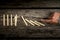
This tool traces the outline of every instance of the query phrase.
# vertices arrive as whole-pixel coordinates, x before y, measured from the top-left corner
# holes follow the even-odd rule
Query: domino
[[[3,26],[5,26],[5,14],[3,14]]]

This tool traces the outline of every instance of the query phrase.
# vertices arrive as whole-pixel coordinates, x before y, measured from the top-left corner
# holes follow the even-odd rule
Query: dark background
[[[8,7],[15,8],[36,8],[47,7],[45,8],[50,7],[60,7],[60,0],[0,0],[0,8],[10,8]]]
[[[16,14],[25,16],[34,17],[44,18],[48,18],[49,14],[52,12],[60,12],[60,9],[56,9],[60,7],[60,0],[0,0],[0,15],[5,14],[14,14],[15,15]],[[11,27],[12,26],[6,27],[8,26],[2,26],[2,21],[0,20],[0,24],[1,22],[0,27],[0,37],[3,38],[7,38],[12,37],[10,38],[17,37],[22,38],[20,37],[29,38],[52,38],[50,37],[55,38],[59,38],[60,36],[60,25],[46,24],[46,27],[40,27],[36,26],[34,27],[30,26],[26,27],[23,23],[23,22],[20,18],[21,22],[20,21],[21,25],[16,26],[18,27],[13,26]],[[0,17],[1,20],[3,18]],[[34,20],[38,20],[40,19],[36,19]],[[32,19],[34,19],[33,17]],[[2,8],[2,9],[1,10],[1,8]],[[17,9],[14,9],[15,8]],[[24,8],[24,9],[23,10],[23,8]],[[25,10],[25,8],[26,8],[26,9]],[[30,8],[31,8],[31,9],[30,10]],[[35,9],[36,8],[38,9]],[[30,19],[31,19],[31,18],[30,17]]]

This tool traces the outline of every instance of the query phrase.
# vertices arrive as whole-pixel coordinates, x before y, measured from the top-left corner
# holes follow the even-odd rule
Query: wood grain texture
[[[0,37],[7,37],[5,38],[12,37],[27,37],[25,38],[32,37],[38,37],[42,38],[53,37],[60,37],[60,25],[46,24],[46,26],[44,27],[40,26],[42,27],[34,26],[25,26],[24,23],[20,17],[17,25],[17,27],[13,26],[7,26],[9,27],[5,26],[2,26],[2,20],[1,22],[2,18],[1,16],[0,17]],[[50,12],[56,12],[54,11],[59,12],[60,12],[60,9],[2,9],[0,10],[0,14],[1,15],[5,14],[11,14],[16,15],[14,14],[26,16],[25,18],[27,18],[33,20],[38,20],[36,21],[41,20],[38,18],[45,18],[49,16]]]

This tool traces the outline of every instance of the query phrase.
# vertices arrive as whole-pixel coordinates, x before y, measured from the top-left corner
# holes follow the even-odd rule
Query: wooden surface
[[[42,38],[55,37],[55,38],[60,37],[60,25],[47,24],[45,23],[46,26],[42,27],[44,26],[37,27],[39,26],[26,26],[22,20],[23,19],[19,18],[18,25],[19,26],[14,27],[16,26],[3,26],[2,23],[1,18],[2,20],[1,16],[4,14],[11,14],[15,15],[16,14],[26,16],[28,19],[37,20],[37,21],[41,19],[38,18],[45,18],[49,16],[50,12],[60,12],[60,9],[1,9],[0,12],[0,37],[6,37],[4,38],[11,37],[24,37],[26,38],[30,37],[29,38],[34,37],[38,38],[36,37]]]
[[[41,17],[42,18],[46,18],[49,17],[50,13],[53,12],[60,12],[60,9],[56,9],[59,8],[60,8],[60,0],[0,0],[0,38],[6,38],[13,37],[11,38],[15,37],[18,38],[16,37],[21,38],[22,37],[27,38],[52,38],[50,37],[56,38],[60,38],[60,25],[47,24],[45,23],[46,26],[45,27],[39,26],[41,27],[35,26],[26,26],[22,20],[21,19],[20,17],[19,19],[18,26],[17,27],[13,26],[3,26],[2,23],[1,18],[2,20],[1,16],[4,14],[11,14],[15,15],[16,14],[25,16],[29,19],[35,20],[39,21]],[[19,9],[20,7],[22,9]],[[33,9],[36,8],[38,9]],[[15,7],[16,9],[14,9]],[[1,9],[2,8],[4,9]],[[9,9],[8,10],[8,8],[9,8]],[[10,8],[11,8],[11,9],[10,10]],[[26,8],[26,9],[25,10],[25,8]],[[30,8],[32,9],[29,9]],[[40,9],[39,10],[39,8],[40,8]],[[45,9],[44,10],[44,8],[45,8]],[[47,9],[46,10],[46,8],[47,8]],[[35,40],[36,39],[34,39],[34,40]],[[18,8],[18,9],[17,9],[17,8]]]

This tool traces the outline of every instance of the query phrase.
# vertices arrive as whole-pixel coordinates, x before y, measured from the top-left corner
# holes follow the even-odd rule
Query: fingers
[[[51,23],[51,20],[47,19],[41,19],[42,22]]]

